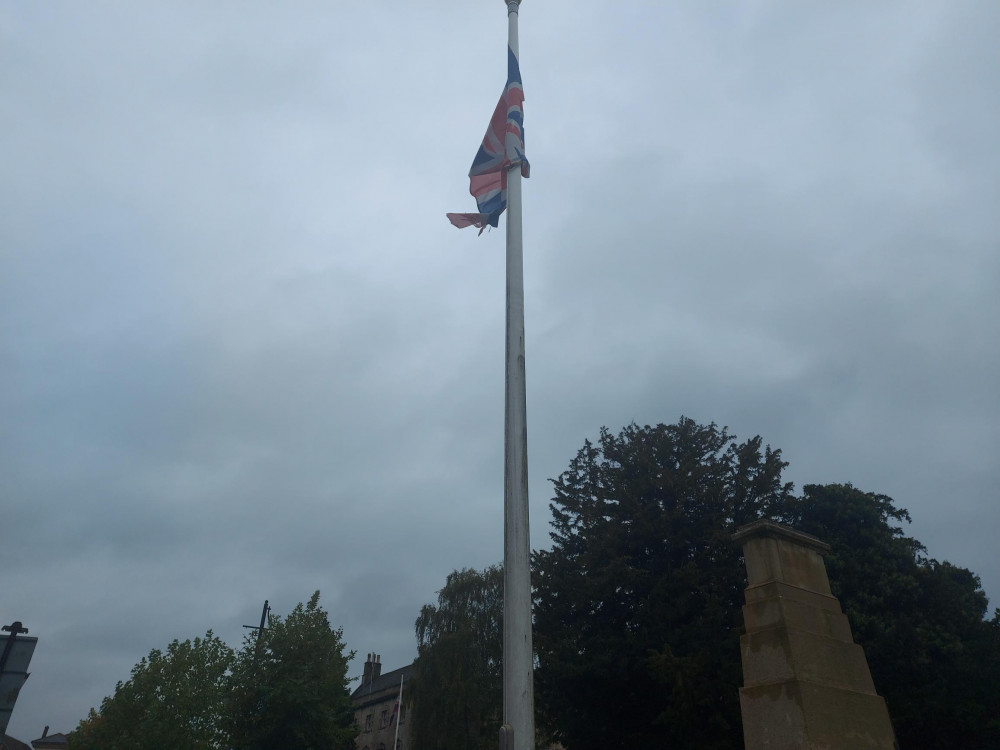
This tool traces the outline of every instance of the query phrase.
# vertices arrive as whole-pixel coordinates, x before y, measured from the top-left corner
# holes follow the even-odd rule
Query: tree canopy
[[[103,700],[99,712],[92,710],[70,737],[70,744],[76,750],[212,750],[228,747],[221,723],[227,694],[227,674],[234,661],[234,653],[225,643],[208,631],[204,638],[171,642],[164,651],[154,649],[134,666],[128,680],[117,684],[113,695]]]
[[[877,690],[885,697],[901,746],[913,750],[947,747],[1000,748],[1000,614],[986,622],[987,598],[973,572],[929,557],[923,545],[903,532],[910,515],[885,495],[863,492],[849,485],[806,485],[798,498],[781,476],[785,466],[779,451],[764,446],[759,436],[740,443],[724,429],[682,418],[675,425],[629,426],[616,435],[602,429],[597,445],[587,441],[553,485],[551,549],[534,554],[536,686],[540,720],[567,746],[577,750],[648,744],[699,748],[743,748],[737,688],[743,683],[739,652],[745,572],[731,533],[756,518],[772,518],[819,537],[833,548],[825,560],[832,587],[848,616],[856,642],[864,647]]]
[[[782,482],[783,460],[758,437],[740,443],[724,429],[683,418],[675,425],[627,426],[617,436],[602,428],[598,445],[587,441],[554,484],[552,549],[535,553],[535,641],[539,663],[536,675],[537,696],[550,730],[573,750],[619,746],[671,745],[710,748],[742,747],[737,688],[740,680],[739,637],[744,576],[729,536],[734,527],[771,512],[790,498],[791,485]]]
[[[985,622],[988,600],[973,572],[929,557],[923,544],[905,535],[901,523],[910,521],[910,514],[885,495],[863,492],[848,484],[805,485],[802,496],[785,506],[781,520],[832,545],[825,561],[832,589],[848,616],[856,642],[864,647],[877,691],[886,699],[900,745],[911,750],[951,747],[971,749],[1000,747],[1000,616]]]
[[[414,707],[413,743],[419,750],[493,750],[496,746],[498,729],[502,719],[502,650],[503,568],[496,565],[480,571],[465,569],[449,573],[444,587],[439,591],[437,604],[424,604],[415,624],[418,646],[415,674],[408,688]]]
[[[248,635],[236,659],[231,680],[231,703],[227,722],[233,745],[241,750],[271,750],[278,747],[294,750],[351,749],[357,732],[353,724],[353,715],[348,688],[348,664],[354,653],[345,651],[341,629],[331,627],[326,611],[319,605],[320,592],[316,591],[306,605],[299,603],[284,620],[280,616],[269,615],[266,629],[258,635]]]
[[[262,634],[248,636],[238,654],[209,631],[204,638],[171,643],[164,652],[153,650],[133,668],[129,681],[119,682],[113,695],[104,699],[99,711],[92,710],[68,739],[73,750],[261,750],[279,747],[291,750],[351,750],[356,733],[348,690],[347,666],[354,653],[345,651],[341,630],[332,628],[316,592],[306,605],[299,603],[286,619],[272,614]]]

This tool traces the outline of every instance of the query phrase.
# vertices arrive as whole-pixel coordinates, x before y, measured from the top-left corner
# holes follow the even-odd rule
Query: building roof
[[[60,749],[64,749],[68,747],[68,739],[66,735],[62,733],[49,734],[45,732],[42,737],[32,741],[31,746],[36,750]]]
[[[352,693],[351,697],[352,701],[359,701],[364,699],[368,695],[373,695],[389,689],[393,689],[398,690],[400,684],[401,678],[405,680],[411,678],[413,671],[413,663],[398,669],[382,674],[371,682],[361,685]]]
[[[0,747],[4,750],[31,750],[31,747],[27,744],[16,739],[8,735],[4,734],[0,743]]]

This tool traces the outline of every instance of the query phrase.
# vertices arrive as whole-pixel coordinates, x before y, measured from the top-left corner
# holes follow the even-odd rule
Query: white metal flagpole
[[[506,319],[504,538],[504,610],[503,677],[504,721],[501,750],[534,750],[533,656],[531,618],[530,548],[528,516],[528,476],[527,467],[523,268],[521,196],[522,177],[520,159],[513,155],[509,145],[507,156],[515,161],[507,173],[506,268],[507,272]],[[518,12],[520,0],[506,0],[508,15],[508,38],[511,51],[518,58]]]
[[[402,697],[403,683],[404,675],[401,675],[399,693],[398,693],[395,716],[395,736],[393,746],[393,750],[397,750],[399,746],[399,728],[400,718],[403,710]]]

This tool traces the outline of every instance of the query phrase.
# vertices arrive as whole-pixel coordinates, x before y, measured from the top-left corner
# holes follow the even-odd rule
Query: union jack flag
[[[479,213],[452,213],[446,214],[452,224],[460,228],[471,226],[480,227],[480,235],[487,224],[497,228],[500,214],[506,209],[506,186],[508,169],[520,164],[523,177],[529,177],[530,166],[524,154],[523,117],[523,88],[517,58],[508,46],[508,75],[506,85],[494,112],[482,143],[470,169],[470,194],[476,197]]]

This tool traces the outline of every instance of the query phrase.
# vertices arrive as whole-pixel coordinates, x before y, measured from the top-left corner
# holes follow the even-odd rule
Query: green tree
[[[414,676],[407,689],[414,703],[413,743],[422,750],[493,750],[496,746],[498,730],[502,720],[502,650],[503,568],[495,565],[480,571],[465,569],[449,573],[444,588],[438,592],[438,605],[424,605],[415,624],[418,647]]]
[[[977,577],[969,570],[928,558],[923,544],[905,535],[901,523],[910,521],[910,515],[885,495],[863,492],[848,484],[805,485],[802,496],[789,503],[781,516],[784,521],[831,544],[826,564],[833,592],[848,615],[856,641],[864,648],[876,688],[887,702],[900,745],[908,750],[959,747],[970,750],[1000,747],[1000,616],[986,622],[987,598]]]
[[[598,445],[587,442],[554,484],[552,549],[535,553],[535,642],[539,663],[536,673],[536,697],[554,735],[575,750],[628,746],[665,746],[741,749],[742,739],[737,690],[741,679],[738,637],[745,576],[729,535],[738,526],[772,512],[790,499],[791,485],[782,482],[783,460],[758,437],[740,443],[724,429],[683,418],[676,424],[639,427],[634,423],[615,435],[602,428]]]
[[[70,736],[69,741],[74,750],[210,750],[227,747],[226,737],[221,725],[227,682],[226,676],[233,663],[233,651],[209,630],[203,638],[171,642],[164,653],[155,649],[134,666],[129,680],[117,684],[113,695],[103,700],[99,712],[93,709]]]
[[[258,636],[249,634],[237,656],[231,679],[231,698],[227,715],[232,744],[241,750],[272,750],[279,747],[291,750],[338,750],[352,748],[357,731],[353,724],[353,714],[348,687],[348,663],[355,653],[345,651],[341,629],[332,628],[326,611],[319,605],[320,592],[316,591],[306,605],[299,603],[284,620],[278,615],[269,615],[266,629]]]
[[[866,652],[876,687],[886,699],[901,746],[913,750],[947,747],[1000,748],[1000,610],[986,622],[987,598],[973,572],[929,557],[923,545],[903,532],[910,515],[884,495],[863,492],[848,485],[807,485],[799,498],[781,480],[781,453],[763,447],[759,437],[739,444],[726,430],[682,419],[675,425],[629,426],[616,436],[603,429],[597,446],[587,442],[554,485],[552,550],[535,553],[536,695],[551,729],[573,750],[645,743],[734,749],[742,746],[737,697],[742,678],[738,648],[745,577],[738,551],[729,540],[734,529],[759,517],[775,518],[822,539],[833,547],[826,561],[832,588],[850,619],[854,636]]]

